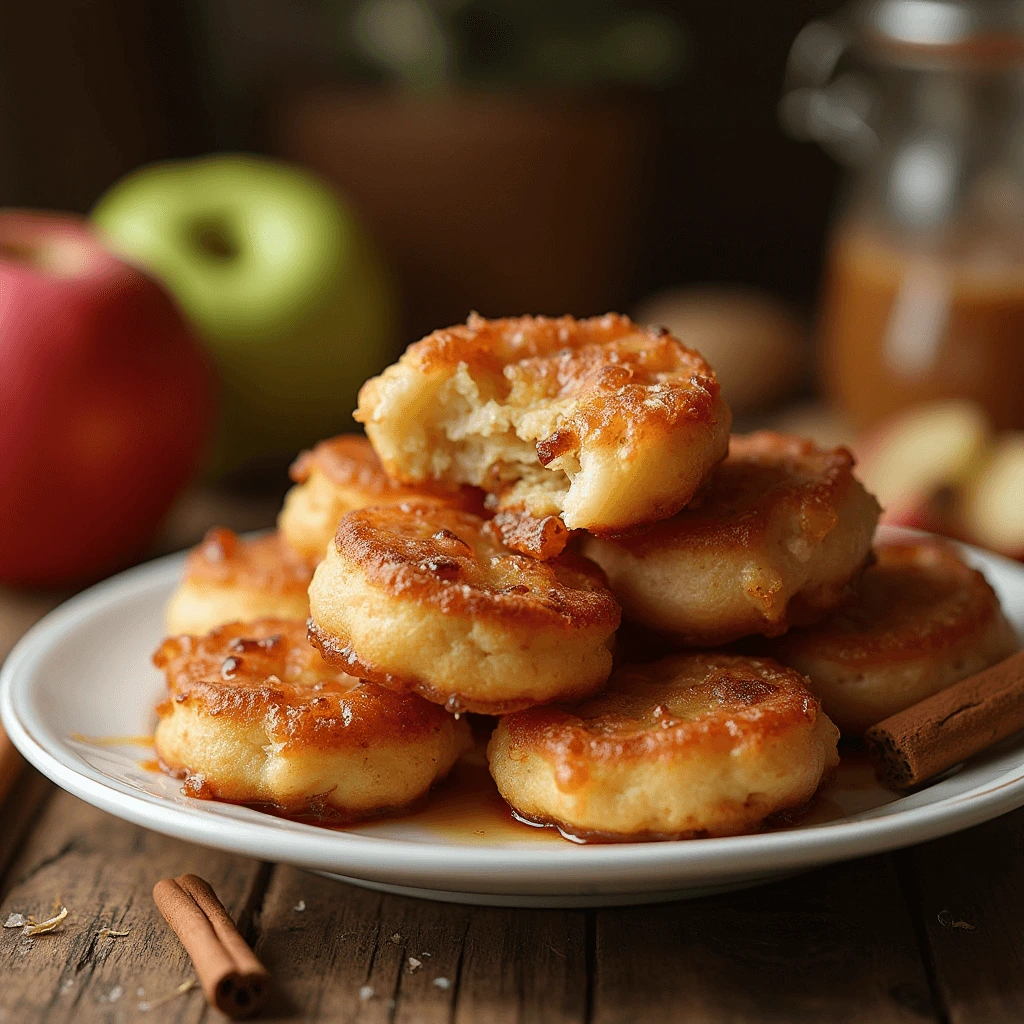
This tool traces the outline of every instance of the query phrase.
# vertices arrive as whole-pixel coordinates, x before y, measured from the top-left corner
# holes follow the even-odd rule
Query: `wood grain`
[[[25,767],[25,763],[20,754],[0,726],[0,806],[4,803],[9,793],[13,790]]]
[[[463,949],[455,1016],[455,1024],[502,1024],[515,1021],[543,1024],[564,1024],[585,1020],[587,1009],[587,912],[581,911],[484,909],[473,908]]]
[[[788,1024],[901,1024],[939,1019],[931,1006],[927,978],[911,922],[890,859],[882,856],[837,866],[764,887],[663,907],[597,911],[593,1019],[596,1024],[622,1024],[652,1020],[697,1024],[779,1021]]]
[[[582,1022],[585,1016],[584,913],[484,909],[384,895],[283,867],[276,870],[263,903],[257,953],[279,983],[279,1003],[268,1019],[337,1020],[368,1022],[486,1024],[502,1022]]]
[[[7,799],[0,806],[3,824],[0,828],[0,898],[5,890],[5,873],[37,823],[45,802],[56,788],[33,769],[27,767]]]
[[[939,991],[953,1024],[1017,1024],[1024,1019],[1024,865],[1024,809],[983,825],[906,851],[900,857],[903,877],[916,904]]]
[[[0,1020],[71,1022],[135,1019],[141,1004],[172,994],[177,986],[195,975],[183,948],[155,910],[150,894],[157,879],[192,871],[208,879],[234,918],[245,917],[262,893],[268,870],[260,863],[171,840],[109,816],[58,790],[46,805],[6,877],[0,915],[4,922],[12,912],[47,918],[59,900],[70,912],[59,931],[30,939],[14,928],[0,931]],[[144,1017],[148,1020],[198,1021],[207,1010],[198,988]],[[104,928],[129,931],[126,937],[103,937]]]

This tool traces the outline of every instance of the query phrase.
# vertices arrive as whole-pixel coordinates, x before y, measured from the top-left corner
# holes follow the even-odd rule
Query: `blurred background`
[[[290,456],[322,435],[356,428],[348,416],[358,385],[419,336],[469,314],[631,312],[641,321],[665,323],[715,365],[740,427],[774,426],[853,447],[890,520],[940,530],[1020,557],[1024,550],[1024,4],[1015,0],[890,0],[845,4],[830,0],[564,0],[181,0],[56,0],[44,5],[2,0],[0,204],[91,215],[109,249],[163,283],[212,366],[216,440],[196,458],[205,496],[241,489],[278,500]],[[4,261],[23,261],[24,240],[0,230],[0,296]],[[232,152],[268,157],[266,161],[193,159]]]
[[[587,276],[570,267],[547,295],[502,295],[490,279],[471,303],[496,298],[515,305],[485,313],[523,312],[541,297],[551,312],[593,313],[683,282],[737,281],[760,285],[805,306],[813,302],[820,274],[821,250],[838,171],[817,147],[788,140],[776,117],[790,45],[804,24],[841,6],[833,0],[735,0],[640,3],[581,0],[552,4],[537,0],[192,0],[171,4],[148,0],[59,0],[39,6],[9,1],[3,4],[3,148],[0,177],[3,204],[86,211],[118,177],[147,162],[224,150],[254,151],[301,161],[345,188],[388,245],[397,271],[413,257],[399,231],[437,228],[435,218],[461,213],[458,231],[506,229],[479,242],[511,261],[531,229],[537,232],[532,261],[550,259],[542,244],[564,235],[559,251],[598,264]],[[465,306],[431,308],[425,287],[405,295],[413,334],[466,314]],[[437,270],[422,255],[418,271],[432,279]],[[585,251],[605,239],[620,252]]]

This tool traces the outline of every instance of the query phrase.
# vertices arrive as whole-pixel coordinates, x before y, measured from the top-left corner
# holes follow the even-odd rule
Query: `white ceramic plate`
[[[137,747],[100,745],[81,738],[149,734],[163,681],[148,659],[162,637],[162,609],[181,572],[183,556],[172,556],[127,571],[73,598],[41,621],[21,641],[0,673],[0,709],[7,733],[29,761],[61,787],[111,814],[175,837],[253,857],[292,864],[380,889],[452,901],[525,906],[608,905],[678,898],[747,885],[830,862],[905,846],[975,825],[1024,804],[1024,737],[1014,738],[922,791],[898,799],[875,784],[863,764],[846,763],[812,815],[790,829],[743,837],[655,843],[578,846],[524,827],[508,827],[483,836],[437,828],[437,814],[384,821],[341,832],[288,821],[249,808],[185,798],[178,783],[143,766],[152,753]],[[967,548],[969,560],[985,571],[1019,630],[1024,626],[1024,566]]]

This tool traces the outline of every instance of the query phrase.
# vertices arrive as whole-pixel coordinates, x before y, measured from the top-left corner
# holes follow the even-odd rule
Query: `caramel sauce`
[[[814,826],[840,820],[861,812],[885,805],[899,798],[899,794],[887,789],[878,781],[866,750],[862,745],[843,742],[840,748],[840,764],[831,780],[825,783],[805,807],[789,814],[774,824],[773,830]]]
[[[581,845],[630,841],[621,837],[597,834],[577,835],[552,825],[529,821],[515,814],[501,797],[485,765],[480,749],[458,762],[452,772],[413,810],[356,824],[308,814],[295,816],[269,805],[249,805],[262,812],[335,831],[381,834],[381,828],[393,823],[420,828],[446,842],[470,845],[499,846],[510,844],[559,844],[566,841]],[[891,802],[899,796],[878,783],[864,746],[844,741],[840,749],[841,761],[832,779],[825,783],[806,806],[778,814],[766,824],[765,831],[777,831],[826,824]],[[184,779],[183,794],[200,799],[214,799],[203,781]],[[167,772],[156,758],[139,761],[139,767],[148,772]],[[145,745],[151,744],[152,737],[130,737],[126,739]],[[96,741],[107,747],[126,740],[115,736],[108,741]]]
[[[420,827],[450,842],[478,845],[502,845],[509,842],[560,843],[561,839],[554,830],[525,823],[517,819],[500,795],[486,767],[465,760],[458,762],[448,778],[435,788],[420,808],[399,818],[402,823]]]
[[[1024,404],[1020,399],[1024,383],[1024,257],[1012,241],[993,239],[984,251],[962,239],[958,252],[921,253],[866,227],[847,222],[835,234],[827,275],[821,329],[827,391],[860,429],[912,404],[946,398],[969,398],[983,405],[999,428],[1024,428]]]
[[[113,736],[99,737],[89,736],[73,731],[69,736],[72,741],[101,747],[138,746],[153,748],[155,743],[155,737],[151,735],[137,735]]]
[[[529,821],[516,815],[501,798],[486,768],[470,761],[460,761],[446,781],[437,786],[420,809],[401,816],[397,820],[425,828],[450,842],[485,845],[501,845],[507,843],[557,843],[567,840],[576,844],[622,842],[621,837],[574,834],[554,826]],[[841,761],[832,779],[825,783],[808,804],[778,817],[766,826],[766,832],[825,824],[892,802],[899,796],[878,783],[864,746],[844,743],[841,748]]]

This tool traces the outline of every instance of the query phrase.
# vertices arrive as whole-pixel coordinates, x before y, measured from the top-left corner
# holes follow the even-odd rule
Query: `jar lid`
[[[1016,63],[1024,60],[1024,4],[1017,0],[862,0],[851,9],[852,25],[861,45],[883,56],[899,59],[951,59],[980,64]]]

